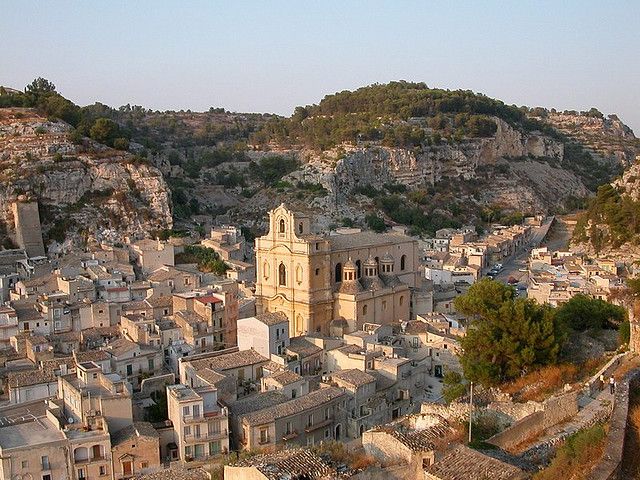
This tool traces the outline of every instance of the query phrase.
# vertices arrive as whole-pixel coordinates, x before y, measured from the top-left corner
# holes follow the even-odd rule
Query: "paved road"
[[[548,217],[542,225],[534,228],[530,241],[515,255],[503,260],[502,262],[504,269],[495,279],[506,283],[510,277],[514,277],[518,282],[526,285],[528,281],[527,262],[530,250],[539,246],[544,243],[543,240],[548,232],[554,217]],[[519,294],[526,296],[526,292],[523,291]]]

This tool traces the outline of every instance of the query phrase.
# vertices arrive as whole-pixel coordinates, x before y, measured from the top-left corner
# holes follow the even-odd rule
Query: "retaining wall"
[[[578,391],[572,391],[549,398],[543,403],[541,409],[521,419],[506,429],[487,440],[487,442],[507,451],[513,449],[524,442],[537,437],[547,429],[576,415],[578,411]]]
[[[640,370],[636,369],[628,373],[623,380],[619,382],[616,390],[613,410],[610,420],[610,426],[602,462],[593,469],[589,477],[590,480],[616,480],[620,478],[620,472],[624,448],[624,442],[626,433],[629,403],[629,395],[630,385],[637,385],[640,381]]]

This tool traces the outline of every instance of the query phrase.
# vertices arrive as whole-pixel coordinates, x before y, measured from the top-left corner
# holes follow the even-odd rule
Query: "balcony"
[[[109,461],[110,459],[111,458],[105,455],[100,455],[98,456],[94,456],[90,458],[74,458],[74,464],[79,465],[92,463],[97,462],[102,462]]]
[[[283,434],[282,440],[285,442],[291,440],[295,438],[299,435],[297,431],[293,431],[284,435]]]
[[[226,418],[226,416],[222,414],[222,410],[217,410],[219,411],[205,412],[204,414],[184,416],[182,417],[182,421],[184,424],[203,423],[212,420],[216,419]]]
[[[221,430],[218,432],[203,432],[198,435],[194,434],[185,435],[184,438],[185,443],[191,444],[192,443],[196,443],[213,440],[223,439],[228,437],[228,431],[226,428]]]
[[[321,422],[310,425],[309,425],[305,428],[305,432],[309,433],[316,430],[327,426],[332,424],[334,419],[330,418]]]

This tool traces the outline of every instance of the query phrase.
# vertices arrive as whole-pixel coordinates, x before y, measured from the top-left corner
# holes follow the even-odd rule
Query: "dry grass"
[[[598,368],[604,363],[604,359],[591,359],[581,365],[571,364],[571,363],[547,366],[535,371],[529,373],[513,381],[502,386],[501,390],[512,395],[515,401],[525,402],[530,401],[542,401],[563,388],[565,384],[574,384],[584,380],[597,372]]]
[[[559,447],[554,458],[548,467],[533,476],[533,480],[587,480],[593,467],[599,462],[604,450],[606,442],[606,431],[604,426],[600,425],[595,426],[582,430],[567,438],[563,445]]]

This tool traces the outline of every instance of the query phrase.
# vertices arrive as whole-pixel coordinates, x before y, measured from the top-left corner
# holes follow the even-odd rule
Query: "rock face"
[[[13,224],[10,204],[22,193],[40,202],[41,218],[45,231],[62,221],[82,232],[85,239],[121,241],[124,236],[140,237],[151,230],[172,227],[171,202],[169,190],[159,170],[131,154],[115,150],[84,138],[79,145],[72,142],[70,136],[71,126],[59,121],[49,121],[30,109],[0,109],[0,218],[10,230]]]
[[[631,165],[635,160],[636,155],[640,152],[640,146],[631,128],[626,125],[614,114],[608,117],[566,112],[564,113],[548,113],[543,120],[552,125],[561,132],[612,163],[624,167]]]
[[[416,154],[411,150],[381,147],[354,149],[335,164],[336,185],[340,188],[349,185],[368,183],[374,185],[378,183],[395,182],[414,187],[433,185],[447,178],[461,177],[467,179],[475,178],[478,166],[494,165],[502,158],[531,156],[561,159],[564,151],[562,143],[542,135],[523,135],[498,118],[494,118],[498,127],[495,137],[468,140],[452,145],[445,143],[441,145],[424,147],[421,153]]]

